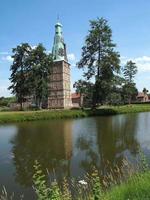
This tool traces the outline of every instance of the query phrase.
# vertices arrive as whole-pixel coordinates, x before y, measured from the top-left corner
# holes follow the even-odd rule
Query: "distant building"
[[[71,96],[72,102],[72,106],[75,107],[80,107],[81,105],[80,104],[81,100],[81,96],[80,93],[72,93]]]
[[[146,94],[143,93],[145,92],[139,92],[137,96],[137,101],[140,102],[149,102],[150,100],[148,95]]]

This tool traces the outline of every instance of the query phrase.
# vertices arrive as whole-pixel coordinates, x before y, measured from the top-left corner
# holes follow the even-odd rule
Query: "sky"
[[[57,21],[57,17],[59,14],[60,21],[63,25],[63,33],[65,42],[67,46],[67,52],[69,60],[71,64],[71,84],[82,77],[83,72],[76,68],[75,64],[80,59],[82,47],[89,28],[89,20],[95,19],[98,17],[103,17],[107,19],[113,33],[113,40],[117,45],[116,50],[120,52],[122,66],[127,62],[125,61],[132,59],[138,65],[138,73],[135,78],[135,81],[140,92],[145,87],[150,91],[150,0],[0,0],[0,96],[11,96],[11,92],[7,89],[10,84],[9,80],[10,74],[10,66],[12,63],[11,54],[12,56],[12,49],[21,43],[26,42],[33,46],[42,43],[46,47],[47,51],[51,51],[53,43],[54,33],[54,27]]]

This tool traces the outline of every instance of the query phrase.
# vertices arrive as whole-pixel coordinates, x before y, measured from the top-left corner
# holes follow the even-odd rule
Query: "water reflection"
[[[103,174],[107,173],[112,169],[117,166],[121,166],[124,159],[129,158],[129,156],[131,156],[135,158],[138,153],[139,149],[139,144],[137,140],[136,136],[137,118],[129,115],[124,116],[124,118],[121,114],[120,116],[116,116],[116,120],[115,121],[113,117],[106,118],[106,116],[103,120],[103,121],[104,122],[100,121],[97,123],[97,140],[99,152],[101,159],[100,167]]]
[[[72,177],[83,176],[86,172],[90,172],[93,165],[98,167],[101,171],[103,175],[110,172],[110,169],[116,166],[121,166],[123,160],[126,156],[131,162],[136,162],[136,160],[140,146],[142,146],[147,154],[150,155],[150,113],[139,113],[141,114],[122,115],[106,117],[96,117],[73,120],[56,120],[40,122],[34,122],[22,123],[10,126],[0,127],[0,186],[8,183],[11,191],[20,191],[20,193],[25,193],[22,186],[25,188],[31,188],[32,184],[33,169],[34,161],[38,159],[44,171],[48,170],[50,174],[49,177],[52,178],[55,170],[55,175],[59,180],[64,176]],[[32,192],[28,190],[25,195],[31,198],[27,199],[33,199]],[[17,187],[13,187],[16,183]]]
[[[110,170],[114,168],[116,166],[121,166],[121,165],[123,161],[126,157],[131,157],[131,156],[135,158],[138,153],[139,149],[139,143],[137,140],[136,134],[137,130],[137,117],[129,116],[131,115],[125,115],[127,116],[119,115],[121,116],[111,117],[107,117],[95,118],[96,131],[96,138],[92,137],[85,137],[84,135],[80,136],[77,140],[76,147],[80,149],[81,151],[85,151],[86,156],[84,158],[80,163],[80,166],[86,171],[90,172],[92,167],[92,165],[99,167],[102,172],[103,175],[110,172]],[[94,143],[98,144],[95,147]]]
[[[18,183],[25,186],[32,186],[32,178],[34,170],[33,167],[35,160],[38,160],[42,167],[43,171],[48,170],[51,174],[55,170],[56,174],[63,176],[69,174],[70,159],[72,155],[72,140],[71,123],[66,121],[62,123],[63,122],[58,122],[54,121],[53,123],[40,123],[27,124],[20,125],[18,129],[18,134],[10,141],[13,145],[12,151],[14,155],[14,159],[13,160],[16,170],[15,178]]]

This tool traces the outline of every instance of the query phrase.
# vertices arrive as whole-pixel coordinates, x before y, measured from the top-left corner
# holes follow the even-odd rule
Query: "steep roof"
[[[76,98],[80,98],[81,94],[80,96],[80,93],[72,93],[71,96],[72,99]]]

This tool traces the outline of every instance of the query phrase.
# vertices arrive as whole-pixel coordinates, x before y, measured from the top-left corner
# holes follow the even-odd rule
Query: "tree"
[[[34,49],[32,49],[31,54],[31,55],[28,61],[30,66],[30,71],[29,75],[30,81],[30,89],[34,98],[36,106],[40,108],[41,108],[43,102],[47,101],[48,95],[48,87],[49,77],[51,69],[52,63],[52,58],[51,54],[46,55],[46,50],[41,43]]]
[[[52,62],[52,58],[51,54],[46,55],[46,51],[42,44],[40,44],[35,48],[33,50],[29,44],[25,43],[20,45],[13,49],[14,56],[13,54],[12,58],[14,59],[11,67],[11,71],[12,71],[10,79],[12,84],[12,85],[8,88],[12,90],[12,93],[16,95],[17,99],[21,106],[21,110],[24,106],[22,105],[24,101],[28,101],[30,97],[34,101],[37,107],[41,107],[42,102],[47,101],[48,95],[48,83]]]
[[[147,101],[148,97],[148,95],[147,95],[149,91],[145,88],[143,88],[144,97],[144,101]]]
[[[89,105],[90,102],[91,104],[93,93],[92,95],[93,83],[83,80],[78,80],[78,81],[74,83],[73,87],[76,88],[76,92],[79,93],[80,93],[80,106],[82,107],[87,104]]]
[[[122,95],[124,103],[128,102],[128,104],[131,104],[131,100],[136,100],[136,97],[138,93],[138,91],[136,87],[135,83],[127,83],[123,86],[122,91]]]
[[[90,21],[90,29],[85,41],[85,45],[82,47],[82,51],[81,58],[77,65],[78,68],[82,68],[86,70],[84,74],[87,80],[88,80],[94,77],[95,79],[93,94],[93,103],[94,107],[97,103],[101,102],[100,103],[104,102],[109,92],[111,85],[111,81],[114,75],[114,72],[119,72],[120,66],[119,53],[114,50],[116,46],[112,41],[112,33],[111,29],[108,24],[107,20],[106,20],[102,18],[97,18],[99,19]]]
[[[123,87],[123,95],[124,100],[127,100],[128,98],[128,103],[131,104],[131,100],[134,99],[138,92],[137,93],[136,84],[134,82],[134,78],[137,72],[137,67],[135,63],[130,60],[130,61],[127,62],[123,69],[123,73],[125,78],[125,85]]]
[[[19,103],[20,103],[21,109],[22,111],[23,105],[24,100],[25,102],[25,97],[30,94],[29,86],[28,81],[28,77],[27,77],[30,67],[27,61],[29,56],[31,52],[31,48],[29,44],[28,43],[24,43],[20,45],[19,45],[15,48],[12,50],[13,54],[12,56],[13,60],[13,64],[12,64],[10,69],[11,71],[10,82],[11,80],[11,85],[8,89],[12,90],[12,94],[15,94]]]
[[[106,101],[108,104],[113,105],[119,105],[123,103],[122,100],[122,87],[125,81],[124,78],[118,75],[114,75],[113,80],[111,82],[111,91],[108,95]]]
[[[137,73],[137,68],[136,63],[135,63],[130,60],[131,61],[128,61],[124,67],[123,72],[125,78],[128,83],[133,83],[134,82],[134,78]]]
[[[145,88],[143,88],[143,91],[144,95],[148,95],[147,94],[149,91]]]

